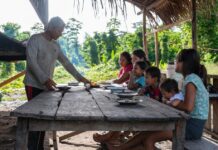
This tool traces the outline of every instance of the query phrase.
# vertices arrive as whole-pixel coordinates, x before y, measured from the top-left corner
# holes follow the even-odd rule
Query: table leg
[[[28,121],[27,119],[19,118],[18,118],[17,124],[16,137],[15,150],[27,150],[28,134],[28,130],[27,125],[28,127]]]
[[[185,135],[186,121],[184,118],[183,120],[179,120],[176,124],[175,130],[173,132],[173,145],[172,149],[175,150],[184,150]]]
[[[58,145],[57,136],[57,132],[55,131],[53,131],[53,140],[54,150],[58,150]]]

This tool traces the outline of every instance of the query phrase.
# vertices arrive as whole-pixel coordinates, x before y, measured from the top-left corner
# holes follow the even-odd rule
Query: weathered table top
[[[14,110],[10,115],[23,118],[28,118],[46,120],[60,120],[93,121],[130,121],[167,121],[176,121],[182,118],[188,116],[183,112],[175,109],[159,102],[151,99],[147,97],[141,97],[143,101],[137,105],[127,106],[121,106],[116,102],[117,98],[116,96],[111,94],[103,89],[92,89],[88,91],[83,87],[73,87],[67,92],[56,92],[58,91],[45,92],[34,98],[32,101],[28,102]]]

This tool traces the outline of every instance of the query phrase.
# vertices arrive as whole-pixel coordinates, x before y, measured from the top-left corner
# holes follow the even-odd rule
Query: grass
[[[114,65],[109,65],[100,64],[102,65],[95,66],[91,68],[78,68],[79,72],[92,81],[96,82],[97,81],[102,81],[109,80],[113,79],[117,77],[118,71],[119,70],[115,69]],[[26,98],[24,86],[23,81],[23,77],[20,77],[20,78],[1,88],[0,89],[1,92],[3,96],[1,100],[4,101],[24,100],[26,100]],[[56,83],[68,83],[75,80],[62,66],[58,66],[60,67],[56,67],[54,75],[54,79]],[[209,74],[218,74],[218,64],[205,64]],[[1,82],[7,79],[8,78],[1,78],[0,81]],[[166,68],[165,64],[164,66],[161,66],[162,69]]]
[[[92,81],[103,81],[113,79],[117,77],[117,74],[118,72],[113,66],[109,65],[99,65],[89,69],[85,68],[78,68],[79,72],[87,78],[91,80]],[[0,100],[5,101],[25,100],[26,100],[25,89],[24,90],[23,78],[25,77],[20,77],[20,78],[1,88],[0,89],[1,92],[3,96]],[[54,75],[54,81],[59,84],[65,84],[76,80],[61,66],[57,67],[56,67]],[[8,78],[1,78],[0,81],[1,82],[7,79]]]

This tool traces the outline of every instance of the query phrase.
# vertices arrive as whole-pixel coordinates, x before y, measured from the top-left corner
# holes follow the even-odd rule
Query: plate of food
[[[79,86],[79,82],[70,82],[69,84],[68,82],[68,86]]]

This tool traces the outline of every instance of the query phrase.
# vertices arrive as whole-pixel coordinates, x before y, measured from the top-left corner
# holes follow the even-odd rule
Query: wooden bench
[[[218,150],[218,144],[217,144],[214,142],[207,140],[209,139],[202,138],[201,140],[187,141],[186,141],[184,146],[185,148],[185,150]]]

